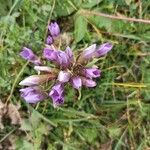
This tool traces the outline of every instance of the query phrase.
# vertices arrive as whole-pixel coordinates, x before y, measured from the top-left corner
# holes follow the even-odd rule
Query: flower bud
[[[99,45],[99,49],[98,47],[95,53],[95,57],[100,57],[105,55],[112,49],[113,45],[109,43],[105,43],[100,46]]]
[[[82,78],[82,84],[87,87],[95,87],[96,86],[96,82],[90,79],[84,78]]]
[[[54,23],[50,23],[50,26],[49,24],[48,28],[50,32],[52,37],[56,37],[60,34],[60,30],[59,26],[55,21]]]
[[[64,71],[60,71],[58,77],[58,81],[64,83],[69,81],[70,79],[71,74],[68,72]]]
[[[56,78],[55,77],[55,75],[51,74],[47,74],[45,75],[33,75],[26,78],[19,83],[19,85],[29,86],[41,84],[48,81],[49,80]]]
[[[20,52],[20,56],[24,58],[24,59],[29,61],[37,65],[40,65],[41,63],[39,59],[33,52],[31,49],[24,47],[22,51]]]
[[[46,44],[50,45],[53,44],[53,38],[50,36],[48,36],[46,40]]]
[[[81,88],[82,84],[81,78],[77,76],[76,77],[72,77],[71,83],[74,88],[77,89]]]

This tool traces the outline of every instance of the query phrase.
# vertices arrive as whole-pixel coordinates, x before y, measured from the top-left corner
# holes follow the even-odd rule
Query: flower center
[[[76,64],[78,65],[73,66],[73,71],[72,69],[73,74],[78,75],[80,75],[82,70],[83,70],[84,67],[80,64]]]

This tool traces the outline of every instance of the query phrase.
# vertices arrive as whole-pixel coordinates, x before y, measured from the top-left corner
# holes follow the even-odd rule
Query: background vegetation
[[[150,0],[0,0],[0,101],[0,122],[2,129],[0,129],[0,149],[34,150],[45,149],[51,150],[55,149],[72,150],[96,150],[100,149],[105,150],[113,149],[118,150],[126,149],[141,150],[150,148],[150,54],[150,24],[146,24],[139,22],[130,22],[122,20],[117,20],[91,14],[96,11],[123,17],[150,19]],[[105,57],[96,63],[102,69],[102,76],[97,82],[97,87],[91,89],[83,88],[81,92],[81,98],[69,87],[66,91],[66,98],[65,103],[60,109],[54,109],[49,99],[46,100],[36,105],[28,105],[20,98],[18,82],[28,75],[35,74],[31,64],[27,65],[25,61],[18,55],[24,45],[31,48],[41,56],[44,45],[44,39],[46,35],[46,27],[50,19],[55,20],[60,24],[62,32],[72,39],[71,46],[74,52],[93,43],[99,44],[108,41],[114,44],[113,50]],[[5,107],[6,113],[2,108],[7,100],[10,107]],[[84,11],[91,11],[90,16]]]

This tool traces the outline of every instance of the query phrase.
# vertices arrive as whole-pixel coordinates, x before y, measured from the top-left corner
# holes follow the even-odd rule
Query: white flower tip
[[[83,57],[86,58],[91,58],[96,50],[96,44],[94,44],[86,48],[83,52]]]
[[[52,69],[50,67],[44,66],[34,66],[34,69],[39,72],[42,71],[48,72],[52,72]]]
[[[19,85],[23,85],[23,84],[22,80],[19,84]]]

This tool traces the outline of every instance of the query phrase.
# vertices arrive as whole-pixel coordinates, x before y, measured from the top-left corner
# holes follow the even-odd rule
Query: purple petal
[[[82,82],[80,77],[72,77],[72,83],[71,81],[72,86],[76,89],[78,89],[82,86]]]
[[[56,62],[58,64],[63,68],[67,68],[68,67],[70,63],[69,64],[69,59],[68,55],[64,52],[60,50],[56,50],[48,48],[46,48],[45,47],[43,56],[49,60]]]
[[[33,75],[26,78],[19,83],[19,85],[28,86],[36,85],[41,84],[48,81],[48,80],[56,78],[53,76],[55,75],[51,75],[47,74],[48,75]]]
[[[58,56],[58,60],[60,63],[61,65],[61,63],[66,64],[68,63],[68,57],[66,53],[62,51],[58,51],[57,56]]]
[[[57,59],[57,51],[49,48],[44,48],[43,56],[49,60],[52,61],[56,61]]]
[[[25,47],[23,47],[23,51],[19,53],[21,54],[20,55],[25,59],[28,60],[32,60],[35,56],[35,55],[32,50]]]
[[[22,51],[20,52],[20,56],[26,60],[27,60],[37,65],[41,64],[41,63],[38,57],[34,54],[32,50],[25,47],[24,47]]]
[[[53,38],[50,36],[48,36],[46,40],[46,44],[51,45],[53,42]]]
[[[68,46],[65,51],[69,58],[69,61],[72,62],[74,61],[73,53],[70,47]]]
[[[61,67],[66,68],[70,65],[69,59],[68,55],[64,52],[62,51],[58,51],[57,54],[57,61]]]
[[[52,37],[56,37],[60,34],[60,30],[59,26],[55,21],[54,23],[50,23],[50,25],[48,27],[49,30],[52,36]]]
[[[68,72],[64,71],[60,71],[58,76],[58,80],[63,83],[68,82],[70,79],[71,74]]]
[[[36,103],[46,98],[47,96],[45,92],[43,92],[41,88],[37,86],[33,87],[29,87],[21,89],[20,88],[21,96],[22,97],[23,97],[27,103]]]
[[[113,45],[109,43],[105,43],[103,44],[96,50],[95,55],[97,57],[104,56],[105,55],[112,49]]]
[[[84,76],[91,79],[92,78],[96,78],[100,76],[101,71],[99,69],[95,68],[86,68],[88,69],[84,69],[83,74]]]
[[[49,96],[52,98],[54,107],[56,107],[64,103],[64,88],[63,84],[59,83],[53,86],[51,92],[50,90]]]
[[[84,78],[82,78],[82,84],[87,87],[95,87],[96,86],[96,82],[90,79]]]
[[[94,44],[92,45],[87,48],[82,52],[81,57],[85,58],[86,59],[91,59],[93,57],[96,50],[96,44]]]

